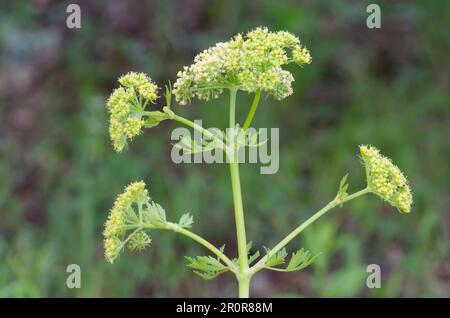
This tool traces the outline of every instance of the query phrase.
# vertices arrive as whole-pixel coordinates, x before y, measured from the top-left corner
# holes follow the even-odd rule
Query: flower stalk
[[[247,244],[244,213],[243,208],[241,188],[239,171],[238,154],[237,144],[236,146],[233,142],[231,154],[229,154],[231,157],[229,161],[234,206],[237,242],[238,248],[239,270],[238,280],[239,288],[239,297],[248,297],[249,293],[249,284],[250,278],[248,275],[248,267]],[[236,123],[235,120],[235,113],[237,89],[230,89],[230,101],[229,106],[230,120],[229,124],[230,128],[234,128]]]
[[[264,268],[266,260],[272,257],[302,232],[309,226],[318,219],[337,206],[341,205],[344,203],[366,194],[371,191],[367,188],[366,188],[347,196],[343,199],[336,198],[331,201],[325,206],[314,214],[309,218],[290,233],[276,245],[256,264],[250,269],[251,273],[255,273]]]

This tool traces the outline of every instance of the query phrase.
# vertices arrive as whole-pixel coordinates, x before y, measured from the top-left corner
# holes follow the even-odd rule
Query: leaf
[[[245,146],[250,147],[259,147],[267,143],[268,139],[266,138],[265,140],[261,141],[258,144],[258,140],[262,137],[260,137],[260,132],[256,132],[250,129],[246,131],[244,135],[242,135],[242,138],[238,140],[238,144],[240,148]]]
[[[217,140],[213,140],[209,141],[204,141],[203,143],[203,147],[201,148],[201,152],[207,152],[215,149],[219,149],[220,147],[216,141]]]
[[[188,213],[186,213],[182,215],[178,223],[179,226],[183,228],[190,228],[192,225],[194,221],[192,215]]]
[[[199,256],[195,257],[185,257],[189,262],[187,266],[192,269],[194,273],[206,280],[212,279],[223,273],[228,271],[229,269],[224,265],[217,259],[211,256]]]
[[[151,204],[147,204],[147,208],[145,209],[143,214],[144,222],[149,223],[155,226],[162,226],[166,224],[167,223],[165,210],[158,204],[154,202],[149,203]]]
[[[250,136],[249,137],[247,141],[247,146],[250,147],[256,147],[256,148],[260,147],[264,145],[268,142],[268,138],[265,138],[267,139],[261,141],[258,143],[259,138],[260,140],[260,134],[259,132]]]
[[[156,126],[161,122],[158,120],[153,118],[150,118],[146,119],[144,123],[146,129],[147,128],[151,128]]]
[[[249,256],[248,261],[249,265],[253,265],[252,264],[255,260],[259,258],[260,254],[259,250],[258,252],[257,250],[253,255]]]
[[[346,198],[348,195],[347,191],[348,187],[348,174],[346,174],[340,181],[338,193],[337,192],[336,198],[340,201]]]
[[[172,91],[172,86],[170,81],[169,80],[168,85],[165,86],[165,90],[164,95],[166,102],[166,107],[170,108],[171,107]]]
[[[190,154],[206,152],[216,149],[218,149],[221,147],[215,139],[207,139],[204,137],[200,142],[191,138],[190,136],[183,136],[178,142],[173,144],[174,147],[183,150],[186,154]]]
[[[147,118],[146,118],[144,123],[146,128],[151,128],[157,126],[160,122],[169,118],[167,114],[159,111],[150,111],[146,113]]]
[[[248,253],[250,253],[250,251],[253,245],[253,242],[251,241],[249,241],[246,246],[247,252]]]
[[[285,263],[285,259],[287,255],[286,249],[284,247],[283,249],[279,251],[274,255],[269,258],[266,262],[266,266],[269,267],[280,265]],[[269,253],[269,251],[270,250],[266,249],[267,253]]]
[[[315,259],[318,255],[312,257],[309,251],[307,251],[303,248],[292,254],[289,262],[286,268],[279,268],[273,267],[279,265],[284,264],[287,254],[284,248],[282,250],[276,253],[276,255],[271,257],[266,263],[266,268],[272,270],[284,272],[291,272],[300,270],[310,265]]]
[[[311,256],[310,252],[306,250],[302,247],[301,249],[294,253],[293,253],[288,265],[285,270],[292,271],[297,271],[302,269],[310,265],[315,259],[318,255],[312,256]]]
[[[247,246],[248,263],[250,265],[260,256],[260,252],[258,251],[256,251],[252,256],[250,252],[253,245],[253,243],[252,241],[248,241],[246,248]]]
[[[260,256],[260,252],[258,251],[256,251],[252,256],[250,253],[253,243],[252,241],[249,241],[246,246],[247,251],[248,263],[250,265]],[[233,258],[232,261],[235,265],[239,267],[240,266],[239,262],[239,258]]]
[[[196,144],[194,140],[188,136],[183,136],[179,141],[179,142],[172,144],[174,147],[182,150],[186,153],[189,154],[193,153],[193,149],[194,149],[197,147],[201,147],[200,145]]]

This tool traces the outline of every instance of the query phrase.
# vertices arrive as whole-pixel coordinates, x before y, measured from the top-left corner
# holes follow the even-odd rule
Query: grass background
[[[233,210],[228,169],[221,165],[174,165],[170,159],[170,131],[177,126],[167,122],[137,138],[123,154],[115,154],[107,136],[106,98],[116,85],[117,76],[132,70],[148,72],[160,85],[174,78],[181,66],[190,64],[195,54],[213,44],[261,25],[298,34],[313,54],[313,63],[302,69],[291,67],[295,77],[294,94],[282,102],[264,98],[255,119],[256,127],[280,127],[280,171],[274,175],[260,175],[258,165],[245,165],[241,171],[248,236],[259,247],[273,245],[298,223],[334,196],[341,177],[348,171],[351,191],[363,187],[364,173],[356,154],[360,143],[374,144],[399,165],[411,181],[415,202],[411,215],[402,215],[373,196],[352,202],[317,222],[289,246],[289,251],[303,246],[320,255],[312,267],[293,274],[262,272],[253,278],[252,296],[335,297],[450,297],[450,170],[449,39],[450,1],[376,1],[382,8],[382,29],[370,30],[365,26],[367,1],[203,1],[77,1],[82,11],[82,29],[69,30],[65,25],[67,1],[38,0],[1,2],[0,14],[0,297],[109,297],[236,296],[235,279],[228,273],[211,282],[203,281],[188,271],[182,256],[204,253],[195,243],[169,233],[153,233],[154,246],[140,255],[123,255],[113,267],[103,259],[101,228],[116,195],[130,182],[145,179],[155,200],[164,206],[173,221],[188,210],[195,215],[194,230],[219,245],[227,244],[226,253],[233,256],[235,249]],[[196,103],[176,110],[192,119],[202,118],[207,126],[224,127],[227,111],[225,99],[210,104]],[[381,265],[382,282],[381,289],[366,289],[366,266],[373,263]],[[66,288],[66,265],[74,263],[82,266],[82,288]],[[241,92],[238,116],[242,119],[249,106],[249,99]]]

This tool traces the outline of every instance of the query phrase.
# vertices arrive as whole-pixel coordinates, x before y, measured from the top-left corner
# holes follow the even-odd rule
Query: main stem
[[[247,251],[247,245],[244,216],[239,171],[238,155],[235,143],[234,145],[233,143],[230,161],[230,170],[235,214],[235,216],[239,263],[239,272],[237,276],[239,287],[239,298],[248,298],[249,294],[250,280]],[[231,129],[235,128],[235,110],[237,89],[230,89],[230,121],[229,125]]]

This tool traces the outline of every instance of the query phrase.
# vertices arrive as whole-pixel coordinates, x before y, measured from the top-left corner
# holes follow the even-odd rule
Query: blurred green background
[[[178,125],[166,122],[138,137],[122,155],[114,152],[108,138],[105,102],[120,75],[132,70],[146,72],[161,85],[174,80],[178,69],[190,63],[197,52],[239,33],[264,24],[272,30],[287,30],[299,35],[312,53],[314,63],[303,68],[290,67],[295,77],[294,94],[282,102],[264,98],[255,119],[255,127],[280,127],[280,171],[274,175],[260,175],[258,165],[244,165],[241,172],[248,236],[257,247],[271,246],[335,195],[340,178],[348,171],[351,191],[364,187],[364,172],[357,156],[359,143],[374,144],[399,165],[411,181],[415,202],[411,215],[402,215],[373,196],[361,198],[325,216],[287,247],[291,251],[303,246],[320,255],[312,267],[296,273],[259,272],[252,281],[252,296],[335,297],[450,297],[450,171],[449,38],[450,1],[376,1],[382,8],[382,29],[366,28],[366,5],[374,1],[203,1],[61,1],[39,0],[0,2],[0,297],[132,297],[200,296],[227,297],[236,296],[236,282],[230,273],[208,283],[187,270],[183,257],[205,254],[195,243],[172,233],[154,232],[152,247],[140,255],[126,253],[112,266],[103,259],[102,227],[115,197],[127,183],[142,179],[148,183],[153,198],[166,208],[169,219],[175,220],[189,210],[195,217],[194,231],[220,245],[227,243],[226,253],[234,257],[235,237],[229,171],[224,165],[174,165],[170,159],[170,131]],[[191,119],[203,118],[206,127],[224,127],[227,114],[226,99],[211,103],[196,103],[175,109]],[[65,26],[67,4],[77,2],[82,9],[82,29],[70,29]],[[67,264],[80,264],[82,272],[81,289],[66,288]],[[366,288],[367,264],[380,264],[382,273],[381,289]],[[238,116],[242,119],[248,109],[249,99],[241,92]]]

